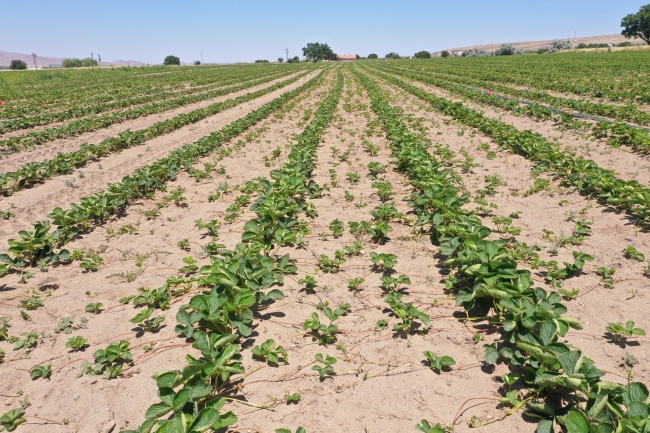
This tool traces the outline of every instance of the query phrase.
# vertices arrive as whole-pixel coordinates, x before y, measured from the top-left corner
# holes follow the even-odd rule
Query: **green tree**
[[[639,11],[635,14],[629,14],[622,19],[621,23],[621,27],[623,27],[622,35],[629,39],[634,38],[639,38],[646,42],[650,46],[650,4],[641,7]]]
[[[398,53],[392,52],[390,53],[389,53],[384,57],[387,59],[401,59],[401,57]]]
[[[267,60],[255,60],[255,63],[269,63],[269,61]]]
[[[424,51],[422,51],[415,53],[414,57],[416,58],[425,59],[431,58],[431,56],[430,52],[422,50]]]
[[[303,56],[310,60],[314,62],[321,60],[337,60],[337,54],[333,52],[333,51],[328,44],[322,44],[317,42],[315,43],[307,43],[306,47],[302,47]]]
[[[20,60],[12,60],[10,65],[10,69],[16,70],[23,69],[27,69],[27,65],[24,61]]]
[[[285,60],[281,57],[278,58],[278,63],[283,63],[284,61]]]
[[[166,65],[180,65],[180,58],[172,55],[168,55],[170,56],[165,57],[163,64]]]
[[[369,54],[368,57],[368,59],[376,59],[378,58],[377,54],[376,54],[372,53],[374,54]]]
[[[441,55],[444,59],[445,58],[450,56],[450,53],[446,50],[444,51],[442,51]]]
[[[197,65],[201,65],[201,61],[197,60],[195,60],[194,63],[194,65],[199,66]]]
[[[63,60],[62,65],[63,68],[90,67],[99,65],[98,64],[97,60],[89,58],[80,59],[76,58],[68,58]]]

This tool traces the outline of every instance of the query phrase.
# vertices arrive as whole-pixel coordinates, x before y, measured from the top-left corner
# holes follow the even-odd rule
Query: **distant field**
[[[451,433],[557,432],[565,425],[569,433],[648,431],[650,370],[648,295],[650,268],[650,51],[407,60],[365,60],[349,63],[313,63],[6,72],[0,80],[0,216],[0,425],[18,433],[295,433]]]

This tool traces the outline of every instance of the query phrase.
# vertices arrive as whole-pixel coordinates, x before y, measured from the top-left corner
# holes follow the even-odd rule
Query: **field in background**
[[[588,433],[590,423],[605,431],[648,423],[648,286],[650,243],[650,84],[647,73],[648,51],[553,55],[253,65],[66,71],[3,74],[0,98],[0,243],[0,393],[6,424],[20,432],[295,432],[302,426],[309,432],[535,432],[567,425],[570,432]]]

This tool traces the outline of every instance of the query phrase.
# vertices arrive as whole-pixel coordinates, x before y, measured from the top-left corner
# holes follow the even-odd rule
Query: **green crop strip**
[[[28,129],[33,127],[66,120],[74,118],[78,118],[100,113],[120,108],[126,108],[136,105],[153,102],[163,99],[169,100],[171,95],[172,98],[185,97],[200,93],[212,94],[214,88],[224,87],[233,83],[242,84],[245,82],[255,80],[256,84],[261,84],[269,80],[281,78],[285,73],[279,74],[266,74],[262,77],[250,76],[243,80],[239,78],[232,78],[212,85],[207,88],[192,88],[175,93],[170,93],[168,89],[160,89],[156,92],[152,92],[146,95],[123,99],[107,103],[73,107],[66,110],[29,116],[23,115],[15,119],[0,122],[0,134],[22,129]]]
[[[298,214],[308,209],[306,198],[320,193],[320,189],[310,178],[315,165],[316,150],[326,129],[334,116],[343,87],[343,74],[338,70],[336,83],[327,96],[320,104],[310,125],[296,138],[287,162],[278,169],[271,172],[271,180],[261,179],[257,187],[259,197],[251,207],[258,217],[247,222],[241,243],[232,251],[223,251],[211,256],[212,265],[201,268],[198,283],[207,292],[193,297],[178,313],[176,331],[193,341],[192,347],[201,351],[201,357],[187,356],[187,364],[180,370],[157,372],[155,376],[161,401],[150,406],[145,414],[146,421],[137,429],[127,433],[142,433],[175,431],[193,433],[221,429],[238,421],[233,412],[220,413],[227,400],[241,401],[231,396],[234,376],[243,372],[240,338],[250,336],[252,332],[253,312],[267,302],[284,298],[279,289],[262,292],[277,284],[282,285],[286,274],[291,274],[297,271],[288,254],[278,259],[272,252],[274,248],[291,243],[303,230],[297,220]],[[271,340],[262,345],[268,350],[283,354],[284,348],[274,348]],[[165,416],[169,419],[158,419]]]
[[[47,129],[1,140],[0,145],[4,147],[3,153],[14,153],[23,148],[40,144],[51,140],[73,136],[86,132],[107,127],[113,124],[165,111],[192,103],[198,102],[241,90],[273,80],[275,78],[268,77],[235,86],[215,90],[202,94],[186,96],[162,102],[158,102],[117,113],[79,119],[71,122],[66,125]]]
[[[608,143],[614,146],[627,145],[642,153],[650,153],[650,134],[648,130],[635,127],[622,122],[611,123],[607,122],[599,122],[592,126],[585,122],[577,122],[570,113],[559,114],[539,104],[521,106],[517,101],[507,100],[491,95],[464,88],[444,79],[433,78],[429,76],[400,69],[383,68],[388,71],[422,82],[434,85],[476,101],[513,112],[517,115],[524,115],[536,120],[545,120],[554,119],[561,122],[563,127],[572,128],[589,128],[593,136],[597,138],[604,138],[609,137]],[[629,107],[620,107],[624,113],[633,110]]]
[[[222,102],[218,102],[207,107],[195,110],[155,124],[145,129],[120,133],[117,137],[110,137],[95,145],[83,143],[78,151],[66,153],[58,153],[55,158],[41,162],[31,162],[26,164],[17,171],[0,174],[0,194],[8,195],[12,192],[24,189],[57,175],[72,173],[77,168],[83,167],[88,163],[124,149],[139,146],[156,137],[162,136],[189,124],[193,124],[205,118],[259,97],[289,85],[304,77],[309,72],[305,72],[294,77],[263,89],[253,92]]]
[[[612,171],[601,168],[594,161],[579,157],[575,158],[562,151],[539,134],[531,131],[520,131],[513,126],[496,119],[487,118],[477,111],[467,108],[460,103],[455,103],[431,94],[417,87],[391,76],[378,72],[374,72],[379,76],[429,103],[437,111],[478,130],[495,141],[499,145],[538,163],[540,169],[556,173],[564,185],[576,187],[579,193],[594,197],[602,203],[623,210],[636,217],[638,224],[645,225],[650,221],[650,188],[646,187],[634,180],[623,180],[616,177]]]
[[[20,271],[26,267],[49,262],[69,261],[69,252],[64,249],[55,254],[55,249],[67,244],[76,236],[92,229],[94,225],[102,223],[123,210],[137,199],[144,197],[151,197],[157,190],[165,190],[165,184],[183,170],[189,170],[198,159],[211,153],[225,142],[240,134],[268,116],[307,89],[317,84],[323,78],[324,70],[319,75],[298,88],[288,92],[216,132],[202,138],[196,142],[171,151],[169,155],[147,166],[142,167],[118,183],[110,184],[107,191],[98,192],[91,196],[81,199],[79,204],[72,204],[70,209],[56,208],[49,216],[58,228],[51,234],[52,224],[48,221],[34,222],[34,230],[19,232],[20,240],[9,239],[10,247],[7,254],[0,255],[0,276],[4,276],[12,269]]]
[[[605,373],[597,368],[579,349],[560,342],[570,328],[581,328],[580,322],[564,315],[567,310],[558,294],[533,287],[530,271],[519,269],[517,261],[505,247],[505,240],[485,240],[491,232],[474,213],[463,208],[469,201],[468,195],[454,186],[453,172],[427,151],[429,146],[410,132],[400,111],[389,105],[379,86],[367,76],[355,71],[355,75],[368,91],[373,111],[378,115],[389,139],[398,170],[406,175],[415,191],[410,198],[409,204],[420,219],[418,224],[439,248],[443,264],[453,272],[446,280],[447,289],[455,294],[458,305],[464,307],[468,315],[489,316],[488,321],[499,329],[502,339],[495,344],[486,346],[486,363],[491,364],[501,361],[508,363],[527,388],[527,395],[521,397],[515,389],[499,401],[514,408],[508,414],[525,407],[527,414],[539,419],[537,433],[553,433],[559,424],[572,433],[612,432],[642,432],[650,428],[648,390],[643,383],[629,381],[624,385],[601,380]],[[473,421],[473,426],[478,427],[479,423]]]

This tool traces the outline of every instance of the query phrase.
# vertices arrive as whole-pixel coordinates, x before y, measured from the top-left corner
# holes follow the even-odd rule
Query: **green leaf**
[[[145,419],[153,419],[158,418],[164,415],[172,410],[172,407],[164,403],[157,403],[150,406],[147,410],[145,414]]]
[[[582,413],[575,411],[570,411],[565,420],[565,425],[567,429],[568,433],[590,433],[590,427],[589,423],[586,418]]]
[[[553,322],[546,322],[541,326],[540,333],[540,338],[545,348],[548,344],[552,342],[554,338],[557,331],[557,325]]]

